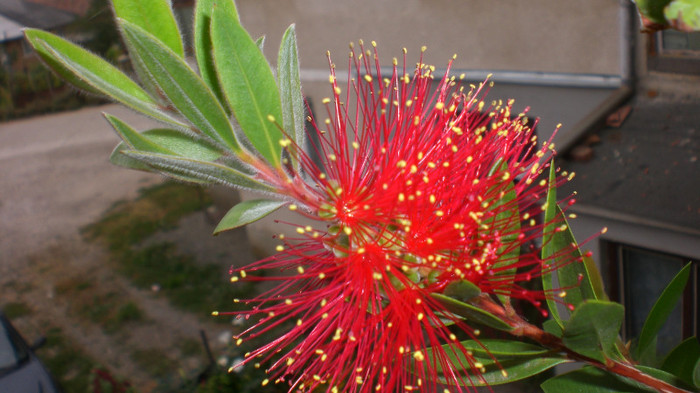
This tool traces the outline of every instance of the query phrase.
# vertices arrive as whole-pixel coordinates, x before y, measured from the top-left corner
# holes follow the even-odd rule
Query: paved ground
[[[150,348],[171,349],[176,342],[185,338],[199,338],[199,329],[205,329],[217,348],[216,337],[224,335],[226,326],[205,323],[191,315],[176,311],[164,300],[148,292],[136,289],[104,263],[107,254],[98,246],[84,242],[79,232],[81,227],[97,220],[103,212],[116,201],[134,197],[139,188],[162,181],[162,176],[123,169],[109,163],[109,154],[119,140],[101,116],[102,110],[116,115],[138,128],[148,128],[148,121],[117,105],[98,107],[0,124],[0,305],[19,301],[29,305],[33,311],[28,321],[18,321],[30,340],[47,328],[47,320],[51,327],[57,327],[88,354],[120,375],[129,377],[140,392],[147,392],[156,384],[144,371],[135,366],[129,356],[137,349]],[[56,294],[57,284],[76,278],[93,281],[113,292],[134,300],[147,316],[149,322],[125,334],[108,335],[94,325],[82,323],[66,316],[71,304]],[[211,223],[206,223],[201,215],[187,221],[206,237],[210,238]]]

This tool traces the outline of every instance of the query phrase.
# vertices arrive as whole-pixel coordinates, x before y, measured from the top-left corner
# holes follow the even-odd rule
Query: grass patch
[[[201,340],[189,337],[185,338],[182,338],[177,344],[178,349],[183,356],[189,357],[203,355],[205,351]]]
[[[153,377],[158,378],[162,378],[170,374],[179,367],[178,363],[167,355],[167,353],[159,349],[151,348],[149,349],[144,349],[134,350],[131,354],[131,359],[140,367]]]
[[[202,188],[171,182],[165,182],[158,185],[141,190],[138,198],[133,201],[117,203],[104,214],[101,220],[84,228],[83,233],[87,238],[104,242],[109,246],[110,250],[120,252],[140,242],[156,232],[173,228],[181,218],[189,214],[203,209],[212,203],[207,193]]]
[[[12,302],[5,304],[2,308],[5,314],[9,319],[13,319],[31,314],[33,310],[25,303],[21,302]]]
[[[183,310],[195,313],[202,316],[210,314],[212,310],[231,309],[232,299],[242,295],[241,291],[246,285],[232,286],[229,281],[226,269],[218,265],[198,263],[193,256],[179,254],[172,243],[162,243],[152,245],[143,249],[127,252],[121,260],[121,268],[124,274],[137,286],[141,288],[149,288],[154,284],[160,285],[160,292],[168,298],[171,304]]]
[[[175,227],[181,218],[191,213],[205,209],[212,202],[204,189],[177,183],[167,182],[162,184],[142,190],[136,200],[117,203],[104,214],[101,220],[84,228],[83,232],[87,238],[105,243],[120,267],[117,268],[139,288],[148,289],[155,285],[160,288],[160,292],[177,308],[203,316],[209,316],[212,310],[232,310],[232,299],[250,292],[252,286],[238,285],[234,288],[229,282],[227,269],[219,265],[204,263],[193,256],[178,253],[174,244],[164,242],[143,247],[139,245],[152,234]],[[216,320],[225,322],[224,318]]]
[[[81,276],[77,277],[70,277],[59,282],[56,286],[56,294],[69,299],[68,312],[90,322],[97,324],[108,334],[113,334],[124,328],[127,324],[144,320],[144,314],[137,304],[125,297],[122,293],[115,291],[107,291],[97,285],[89,278]]]
[[[37,355],[55,378],[65,392],[89,392],[90,380],[91,371],[96,365],[95,361],[80,350],[77,345],[66,338],[60,329],[53,328],[48,331],[46,344],[42,348],[37,351]]]

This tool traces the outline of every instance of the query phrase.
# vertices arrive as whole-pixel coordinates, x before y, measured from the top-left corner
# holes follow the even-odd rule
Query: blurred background
[[[0,304],[7,316],[30,343],[43,335],[48,341],[36,352],[66,392],[128,391],[145,392],[215,391],[224,385],[231,391],[265,391],[258,385],[262,371],[249,366],[230,376],[220,371],[236,363],[249,348],[232,346],[230,337],[245,328],[245,321],[209,316],[212,310],[232,310],[232,300],[255,289],[228,285],[227,269],[273,253],[279,214],[238,231],[211,237],[216,222],[235,202],[248,195],[214,187],[203,190],[166,182],[156,175],[126,171],[108,164],[108,155],[118,140],[100,114],[111,112],[144,130],[154,124],[127,110],[72,89],[45,68],[22,37],[23,27],[46,29],[77,42],[130,73],[130,61],[116,29],[108,0],[1,0],[0,5]],[[363,39],[366,45],[375,40],[383,65],[407,49],[407,66],[411,70],[425,45],[424,62],[444,71],[448,61],[457,53],[451,73],[478,83],[491,74],[495,84],[488,96],[494,100],[515,98],[515,114],[529,107],[528,118],[539,119],[536,131],[541,141],[551,138],[556,127],[557,164],[577,177],[560,191],[560,198],[577,191],[572,228],[580,242],[607,226],[608,231],[583,245],[593,252],[611,297],[627,307],[623,335],[635,336],[664,285],[689,261],[695,265],[685,296],[658,339],[661,352],[698,333],[700,236],[700,34],[669,30],[641,34],[637,13],[629,0],[562,1],[558,0],[504,0],[497,3],[474,0],[287,0],[238,0],[237,5],[243,24],[255,38],[265,35],[265,53],[275,60],[281,35],[288,24],[295,23],[299,43],[302,83],[311,107],[321,110],[321,100],[329,94],[327,50],[331,55],[340,79],[346,78],[348,44]],[[191,42],[193,0],[173,0],[173,10],[187,42]],[[535,380],[497,391],[539,391]],[[283,386],[267,386],[268,391],[286,391]]]

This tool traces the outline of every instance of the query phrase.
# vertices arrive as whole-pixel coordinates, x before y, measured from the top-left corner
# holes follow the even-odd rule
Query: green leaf
[[[234,136],[233,129],[224,110],[214,95],[205,84],[185,62],[169,49],[148,33],[127,21],[121,20],[121,24],[126,37],[158,86],[179,112],[191,122],[198,129],[214,141],[230,148],[235,152],[241,152],[240,147]]]
[[[634,352],[637,357],[646,351],[663,326],[674,307],[681,297],[689,277],[692,265],[689,263],[674,277],[664,290],[652,308],[647,317],[640,333]]]
[[[135,110],[162,121],[185,127],[181,123],[164,112],[146,91],[118,69],[106,61],[84,49],[64,39],[50,33],[33,29],[26,29],[25,34],[27,39],[47,65],[63,78],[78,88],[95,94],[107,96]]]
[[[164,148],[153,142],[139,133],[124,122],[116,117],[105,113],[106,118],[123,141],[133,150],[137,150],[149,152],[174,155],[174,152],[166,148]]]
[[[197,140],[193,136],[184,134],[180,130],[164,129],[155,129],[149,130],[139,133],[124,122],[117,118],[106,113],[105,116],[115,130],[123,140],[126,145],[127,150],[138,150],[140,151],[180,156],[199,161],[214,161],[221,157],[221,153],[207,142],[201,139]]]
[[[180,57],[184,57],[183,45],[179,29],[171,8],[169,0],[112,0],[113,7],[117,18],[120,18],[138,26],[155,37]]]
[[[454,299],[462,302],[466,302],[479,295],[481,292],[480,288],[474,284],[470,281],[466,280],[459,280],[449,283],[445,288],[443,292],[444,295]]]
[[[283,123],[284,130],[291,138],[299,149],[304,149],[306,145],[305,139],[306,135],[304,128],[305,124],[305,112],[299,70],[297,45],[294,25],[290,25],[283,36],[278,57],[278,70],[277,75],[282,109]],[[299,170],[299,160],[294,160],[295,167]],[[293,159],[295,154],[291,154]]]
[[[624,316],[624,309],[622,305],[616,303],[596,300],[587,300],[576,308],[569,321],[565,324],[562,337],[562,341],[566,347],[582,355],[595,359],[604,363],[606,358],[611,358],[617,353],[615,345]]]
[[[215,161],[221,157],[223,153],[209,142],[203,139],[197,139],[190,135],[184,134],[178,130],[159,128],[149,130],[142,132],[143,136],[160,146],[166,148],[180,156],[201,161]]]
[[[517,268],[513,267],[518,260],[520,255],[520,243],[518,239],[521,227],[520,222],[520,213],[517,201],[517,195],[512,181],[504,180],[501,185],[502,187],[496,203],[491,207],[498,212],[491,227],[492,231],[501,233],[501,245],[498,250],[499,259],[490,269],[497,277],[502,276],[510,279],[514,279]],[[510,296],[498,295],[503,304],[508,304],[510,301]],[[506,166],[505,170],[501,172],[501,176],[505,176],[509,179],[511,178]]]
[[[555,250],[552,241],[553,234],[556,228],[556,222],[554,222],[558,206],[556,199],[556,174],[553,160],[550,164],[550,169],[548,183],[548,191],[545,204],[545,209],[544,222],[548,224],[544,227],[542,238],[543,244],[541,254],[541,259],[546,260],[554,254]],[[560,328],[563,328],[563,321],[559,313],[557,302],[551,297],[546,297],[546,301],[548,306],[549,312],[553,320],[558,324]],[[553,275],[551,271],[543,270],[542,277],[543,290],[546,292],[553,292],[554,288]]]
[[[281,105],[277,86],[271,70],[264,56],[253,40],[236,19],[224,10],[217,7],[212,11],[211,35],[215,65],[224,93],[238,123],[250,142],[267,161],[275,167],[280,167],[282,134],[270,117],[275,121],[281,121]]]
[[[685,340],[670,352],[662,362],[661,369],[676,376],[688,384],[696,388],[700,388],[700,344],[697,337],[691,337]]]
[[[561,209],[556,200],[556,175],[553,161],[550,167],[548,195],[546,199],[545,220],[546,224],[543,233],[542,259],[556,266],[556,270],[559,288],[565,288],[566,295],[565,300],[570,304],[575,307],[585,300],[590,299],[598,299],[585,263],[582,262],[582,254]],[[563,321],[558,309],[556,301],[548,297],[547,304],[553,319],[563,326]],[[545,291],[554,291],[552,273],[545,271],[542,276],[543,287]]]
[[[110,156],[110,162],[115,165],[125,168],[129,169],[145,171],[149,172],[153,172],[154,168],[151,167],[144,163],[143,161],[132,158],[123,153],[132,149],[125,143],[121,142],[114,148]]]
[[[264,35],[255,40],[256,45],[262,53],[264,49],[265,40],[265,36]]]
[[[668,25],[664,15],[664,10],[665,6],[669,4],[672,0],[635,0],[639,13],[647,19],[652,22],[662,25]]]
[[[673,0],[664,8],[664,15],[674,28],[686,32],[700,31],[700,3],[696,0]]]
[[[491,339],[481,339],[479,340],[470,340],[462,341],[463,346],[478,355],[492,355],[497,358],[508,357],[529,357],[540,356],[548,354],[551,350],[537,345],[515,340]]]
[[[237,228],[259,220],[263,218],[283,206],[287,202],[279,201],[258,199],[245,201],[238,204],[231,208],[218,224],[214,231],[214,235],[221,232]]]
[[[640,365],[634,367],[639,370],[648,375],[677,387],[684,389],[693,389],[693,384],[687,384],[680,378],[666,371],[651,367]]]
[[[200,74],[203,80],[215,94],[221,103],[226,103],[225,98],[217,75],[212,51],[213,49],[211,38],[211,20],[213,8],[216,6],[229,15],[228,18],[237,20],[238,16],[235,4],[232,0],[199,0],[195,3],[194,26],[194,44],[195,54]]]
[[[567,359],[548,355],[549,351],[535,345],[514,341],[485,339],[477,341],[469,340],[461,342],[465,349],[471,351],[473,359],[467,359],[463,352],[453,344],[446,344],[441,346],[451,364],[450,371],[454,372],[458,368],[467,369],[476,363],[480,363],[483,367],[481,374],[483,380],[474,377],[468,382],[474,386],[496,385],[508,383],[527,378],[547,370],[559,364],[571,362]],[[442,361],[430,362],[438,374],[438,382],[448,383]],[[435,357],[433,348],[427,348],[425,357],[430,361]]]
[[[599,270],[594,260],[590,257],[584,256],[583,261],[587,274],[590,280],[591,286],[595,295],[595,299],[604,300],[609,300],[607,293],[605,291],[603,280]]]
[[[559,375],[544,382],[541,386],[544,393],[562,393],[566,392],[585,393],[647,393],[656,392],[655,390],[629,380],[618,377],[599,369],[589,366],[574,371]]]
[[[232,168],[216,163],[199,161],[182,157],[177,157],[153,153],[149,153],[134,151],[121,151],[120,153],[136,160],[141,161],[146,164],[169,175],[188,181],[211,184],[220,184],[228,186],[245,188],[251,190],[273,192],[272,188],[251,178],[248,176]]]
[[[561,338],[563,334],[563,329],[556,320],[552,319],[549,319],[543,322],[543,330],[549,333]]]
[[[474,321],[493,328],[504,331],[510,331],[514,329],[505,322],[496,316],[471,304],[465,303],[444,295],[434,293],[431,295],[444,306],[446,310],[469,320]]]

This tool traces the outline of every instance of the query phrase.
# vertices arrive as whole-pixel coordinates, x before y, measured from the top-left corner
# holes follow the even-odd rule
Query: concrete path
[[[138,128],[149,126],[150,121],[118,105],[106,105],[0,124],[0,283],[11,279],[18,266],[32,251],[43,247],[47,244],[75,234],[80,227],[96,220],[106,207],[118,200],[134,195],[139,188],[160,180],[160,176],[116,167],[109,162],[109,154],[119,140],[102,115],[102,111],[114,114]]]

